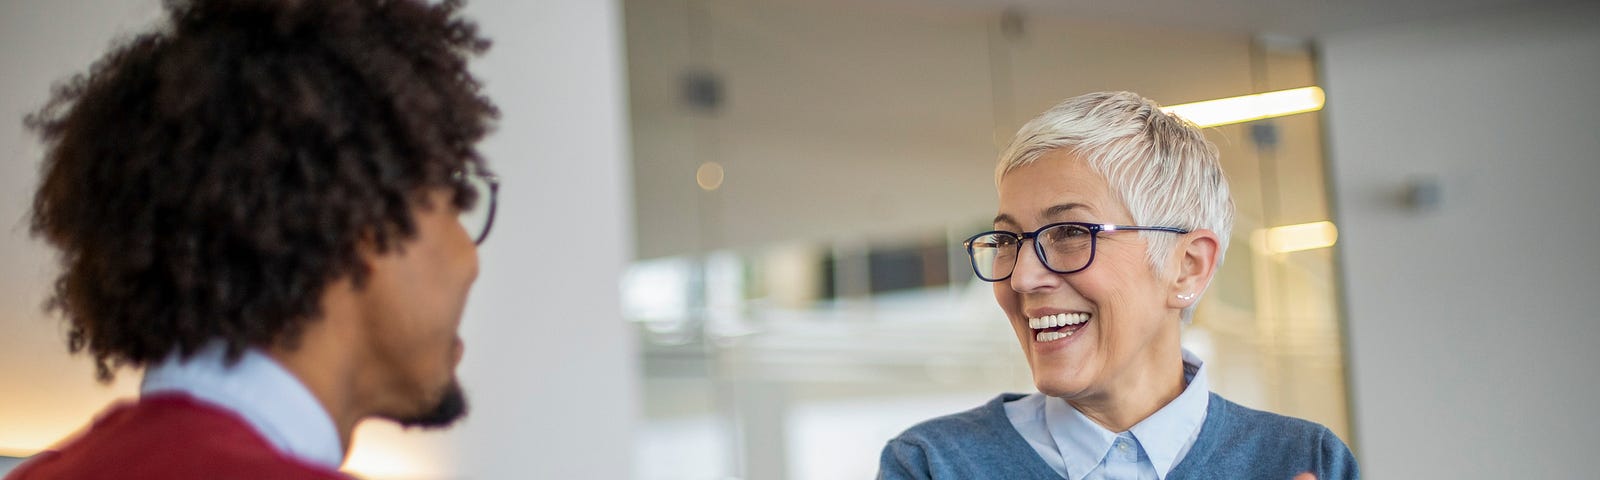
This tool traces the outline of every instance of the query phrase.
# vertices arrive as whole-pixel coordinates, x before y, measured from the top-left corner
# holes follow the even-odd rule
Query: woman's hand
[[[1309,472],[1304,472],[1294,477],[1293,480],[1316,480],[1315,475]]]

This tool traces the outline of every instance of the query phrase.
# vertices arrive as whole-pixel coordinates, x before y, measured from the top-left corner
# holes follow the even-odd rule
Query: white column
[[[1597,348],[1600,274],[1600,191],[1595,185],[1600,179],[1600,93],[1600,4],[1549,8],[1515,7],[1468,16],[1404,23],[1328,36],[1322,40],[1329,127],[1330,168],[1346,292],[1349,371],[1355,444],[1368,478],[1593,478],[1591,452],[1600,423],[1592,399],[1600,395],[1600,352]],[[1437,187],[1438,202],[1407,203],[1404,192],[1419,179]]]
[[[501,211],[495,231],[482,250],[482,274],[466,319],[467,357],[461,370],[476,409],[453,445],[459,449],[457,473],[474,478],[630,478],[638,404],[637,354],[633,334],[621,320],[619,274],[632,254],[627,97],[620,2],[587,0],[501,1],[474,2],[468,9],[496,45],[477,68],[503,113],[498,133],[484,144],[484,151],[503,178]]]

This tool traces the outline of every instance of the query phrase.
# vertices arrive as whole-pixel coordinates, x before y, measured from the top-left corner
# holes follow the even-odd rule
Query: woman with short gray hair
[[[1210,392],[1203,361],[1179,346],[1180,325],[1188,321],[1224,257],[1234,219],[1233,202],[1214,147],[1193,124],[1162,112],[1154,102],[1129,92],[1098,92],[1071,98],[1024,125],[1001,157],[996,172],[999,206],[993,230],[974,235],[964,244],[978,278],[993,283],[995,298],[1005,312],[1028,361],[1038,394],[1002,394],[979,408],[922,422],[890,441],[881,454],[880,479],[989,478],[1143,479],[1246,478],[1285,480],[1307,472],[1321,479],[1358,478],[1357,463],[1343,442],[1320,424],[1242,407]]]

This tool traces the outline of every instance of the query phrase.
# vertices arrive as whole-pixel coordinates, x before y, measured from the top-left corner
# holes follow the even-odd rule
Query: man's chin
[[[394,421],[407,428],[416,427],[427,429],[435,429],[448,427],[467,415],[468,407],[464,392],[457,381],[452,380],[436,404],[426,411],[414,415],[393,418]]]

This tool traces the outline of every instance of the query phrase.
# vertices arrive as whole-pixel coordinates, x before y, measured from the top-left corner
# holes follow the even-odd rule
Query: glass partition
[[[1170,105],[1316,84],[1315,57],[1305,43],[1228,33],[1175,31],[1156,26],[1099,22],[926,2],[682,1],[626,1],[635,179],[636,241],[639,257],[622,282],[625,312],[641,338],[644,418],[635,448],[640,479],[822,479],[871,477],[884,442],[915,422],[977,406],[1000,392],[1034,392],[1027,365],[988,285],[973,278],[959,241],[987,228],[995,207],[993,166],[998,150],[1020,124],[1061,99],[1094,90],[1127,89]],[[1182,341],[1212,367],[1212,389],[1241,404],[1318,421],[1349,442],[1336,271],[1336,227],[1328,222],[1319,113],[1304,114],[1206,129],[1221,153],[1239,211],[1230,252]]]

